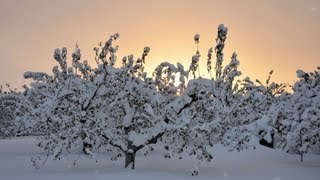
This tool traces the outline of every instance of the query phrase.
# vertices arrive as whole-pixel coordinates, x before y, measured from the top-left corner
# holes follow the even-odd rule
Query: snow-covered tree
[[[52,156],[56,159],[60,158],[64,152],[69,153],[72,149],[82,146],[83,152],[88,155],[92,155],[93,143],[92,139],[96,133],[92,131],[92,127],[95,123],[95,117],[94,110],[97,106],[94,101],[97,96],[98,91],[109,74],[108,69],[112,69],[112,62],[117,58],[114,54],[116,50],[112,45],[113,41],[118,38],[118,33],[110,37],[102,48],[99,54],[100,63],[97,68],[93,69],[88,65],[87,61],[81,62],[81,51],[77,46],[72,56],[72,66],[67,65],[67,48],[57,49],[54,52],[54,58],[60,65],[53,67],[53,75],[49,75],[45,73],[25,72],[25,78],[32,78],[34,81],[25,93],[23,105],[18,109],[17,114],[19,114],[17,121],[24,129],[22,133],[34,132],[42,134],[41,139],[38,145],[47,151],[47,156]],[[109,60],[105,59],[108,53],[110,53]],[[35,159],[35,167],[38,164]]]
[[[246,77],[241,83],[242,88],[244,89],[244,93],[242,98],[244,103],[241,105],[243,109],[243,113],[247,115],[246,124],[250,124],[251,128],[252,134],[260,138],[260,142],[261,144],[269,147],[274,148],[274,135],[279,133],[279,123],[278,114],[282,112],[279,103],[283,101],[287,95],[285,92],[286,84],[280,83],[270,82],[273,71],[272,69],[269,73],[269,75],[264,84],[259,80],[256,80],[256,83],[252,82],[249,77]]]
[[[168,131],[162,136],[162,141],[167,152],[165,157],[179,156],[181,158],[188,156],[195,156],[199,163],[204,162],[210,162],[213,157],[214,146],[218,144],[222,144],[230,150],[241,150],[250,147],[248,143],[250,135],[244,120],[246,114],[241,115],[243,101],[245,100],[242,96],[244,89],[238,87],[241,85],[235,79],[242,74],[238,69],[239,63],[236,53],[233,53],[231,60],[225,67],[222,66],[223,60],[223,56],[224,40],[226,39],[227,29],[224,25],[220,25],[218,29],[218,40],[216,50],[217,57],[216,76],[214,80],[200,77],[189,81],[186,90],[171,104],[175,107],[171,113],[174,112],[170,119],[174,119],[175,125],[168,128]],[[198,171],[198,163],[191,175],[197,175]],[[191,66],[197,65],[196,61],[192,61]],[[189,70],[194,74],[195,68]],[[207,56],[211,59],[211,53]],[[198,56],[201,53],[197,52]],[[212,65],[210,62],[208,66]],[[208,70],[212,69],[209,67]]]
[[[301,158],[301,161],[303,161],[303,155],[307,153],[320,153],[320,67],[316,67],[318,68],[313,72],[307,73],[301,70],[297,70],[297,74],[300,79],[294,84],[293,89],[294,92],[288,101],[286,102],[284,110],[287,115],[282,124],[283,124],[282,137],[279,146],[289,153],[299,154]]]
[[[145,77],[145,73],[143,72],[145,57],[149,51],[149,48],[145,48],[142,57],[135,61],[131,55],[125,60],[121,68],[115,68],[114,73],[109,75],[98,92],[99,97],[95,102],[101,102],[101,106],[95,111],[97,122],[93,127],[93,128],[97,134],[99,147],[107,148],[108,151],[113,151],[115,156],[111,160],[115,160],[122,156],[125,156],[125,167],[131,166],[133,169],[135,166],[135,158],[136,152],[151,144],[155,144],[162,135],[164,130],[162,125],[163,119],[162,114],[158,112],[159,102],[161,99],[161,94],[157,91],[153,80]]]
[[[16,134],[15,117],[15,111],[17,108],[20,102],[20,95],[19,93],[15,91],[10,89],[10,91],[2,91],[2,87],[0,90],[0,137],[10,137],[15,135]]]
[[[166,62],[160,64],[155,70],[154,74],[154,79],[147,78],[143,72],[145,57],[149,51],[149,48],[145,48],[142,57],[135,61],[131,55],[123,59],[123,65],[120,69],[116,69],[115,73],[109,77],[99,92],[100,97],[96,102],[104,102],[96,114],[100,114],[97,118],[99,119],[95,131],[100,133],[96,135],[100,138],[99,147],[103,147],[115,154],[112,160],[116,160],[123,156],[125,157],[125,167],[135,167],[135,157],[137,152],[141,150],[146,156],[155,148],[151,145],[164,141],[164,137],[170,132],[177,128],[176,123],[175,112],[185,107],[179,105],[179,93],[182,93],[185,88],[185,77],[189,74],[184,69],[182,65],[178,63],[177,67],[170,63]],[[179,80],[180,84],[176,88],[175,83],[175,75],[180,75]],[[171,144],[161,143],[162,147],[171,146]]]
[[[19,117],[16,122],[20,122],[25,129],[21,132],[41,132],[41,140],[38,145],[47,151],[46,156],[51,156],[55,159],[60,159],[64,153],[70,153],[71,150],[82,147],[84,153],[93,157],[96,151],[102,149],[114,152],[113,160],[125,155],[125,168],[130,165],[134,168],[136,152],[145,147],[156,143],[161,136],[166,132],[165,124],[168,123],[164,106],[169,102],[164,95],[170,93],[171,100],[176,92],[185,86],[182,85],[173,92],[161,88],[173,85],[158,77],[157,83],[146,75],[144,68],[145,59],[150,50],[149,46],[143,49],[142,56],[135,60],[132,55],[122,59],[123,66],[119,68],[114,67],[117,48],[112,46],[112,42],[119,37],[116,33],[102,46],[94,48],[96,55],[97,68],[92,69],[86,61],[81,62],[81,55],[80,50],[77,46],[72,56],[72,66],[69,67],[66,60],[67,52],[66,48],[56,49],[53,56],[60,66],[53,68],[53,75],[42,73],[26,72],[25,77],[35,80],[25,94],[25,104],[19,108]],[[174,67],[175,71],[180,72],[182,80],[184,75],[183,67],[178,64],[178,68]],[[38,158],[34,158],[34,166],[42,165]]]

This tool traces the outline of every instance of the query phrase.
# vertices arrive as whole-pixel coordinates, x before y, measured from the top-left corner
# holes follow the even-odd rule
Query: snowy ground
[[[39,170],[35,170],[31,164],[30,158],[40,152],[36,147],[34,138],[20,138],[0,140],[0,180],[10,180],[14,179],[35,180],[39,179],[54,180],[60,179],[77,180],[87,179],[94,180],[99,179],[103,180],[110,179],[123,180],[121,179],[139,180],[150,179],[154,180],[161,179],[220,179],[227,180],[231,179],[238,180],[258,179],[261,180],[265,179],[274,180],[306,180],[319,179],[320,175],[320,156],[312,155],[305,156],[305,162],[299,162],[299,156],[286,154],[278,151],[262,147],[259,147],[255,150],[247,150],[240,152],[227,152],[222,149],[216,150],[214,162],[208,166],[201,168],[199,176],[193,177],[186,171],[192,167],[191,160],[178,160],[172,159],[168,160],[164,159],[161,155],[156,153],[147,157],[140,155],[137,158],[136,170],[123,169],[123,161],[116,162],[111,162],[106,155],[99,155],[97,164],[93,159],[80,158],[76,166],[72,166],[72,161],[62,160],[58,161],[50,160]],[[67,157],[72,159],[72,155]]]

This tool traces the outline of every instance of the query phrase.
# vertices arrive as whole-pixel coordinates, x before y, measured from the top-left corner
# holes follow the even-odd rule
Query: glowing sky
[[[225,60],[229,61],[233,51],[237,51],[240,62],[240,69],[244,75],[264,80],[271,69],[275,71],[273,79],[278,82],[287,82],[291,84],[296,80],[295,70],[299,68],[310,72],[320,65],[320,0],[314,0],[176,0],[55,0],[0,0],[0,84],[10,83],[19,88],[24,82],[22,75],[25,70],[51,72],[52,66],[56,64],[52,56],[53,52],[56,47],[66,46],[70,53],[74,48],[75,44],[78,43],[83,53],[83,59],[88,59],[94,67],[93,49],[97,44],[116,32],[120,33],[120,38],[117,42],[120,48],[118,55],[119,62],[124,55],[134,54],[137,58],[141,53],[144,46],[148,46],[152,49],[148,56],[147,69],[150,74],[157,64],[163,61],[168,61],[173,63],[180,62],[188,67],[196,47],[193,40],[194,33],[200,33],[200,51],[202,55],[200,65],[201,74],[206,75],[206,56],[208,48],[215,45],[214,41],[217,27],[221,22],[230,28],[225,49]]]

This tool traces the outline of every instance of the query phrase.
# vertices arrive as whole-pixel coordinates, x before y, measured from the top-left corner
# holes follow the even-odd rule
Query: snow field
[[[198,176],[194,177],[186,170],[192,168],[193,160],[189,158],[181,160],[173,159],[164,159],[162,153],[156,151],[145,158],[141,153],[137,153],[136,169],[134,170],[123,168],[124,160],[113,162],[107,154],[97,154],[98,163],[93,159],[73,153],[62,160],[55,160],[49,159],[41,169],[37,170],[32,166],[31,157],[36,155],[42,153],[42,150],[36,147],[36,141],[34,137],[23,137],[10,139],[0,140],[0,180],[16,180],[21,179],[28,180],[47,179],[45,180],[67,179],[71,180],[75,179],[79,180],[90,179],[90,180],[115,179],[120,180],[129,178],[133,180],[154,179],[182,179],[211,179],[223,180],[227,179],[244,180],[250,179],[269,180],[315,180],[319,178],[320,174],[320,156],[314,155],[306,155],[304,163],[299,161],[299,156],[284,153],[280,151],[259,146],[255,149],[244,150],[240,152],[229,152],[221,147],[216,147],[214,158],[212,163],[203,165]],[[76,166],[72,165],[74,159],[78,159]]]

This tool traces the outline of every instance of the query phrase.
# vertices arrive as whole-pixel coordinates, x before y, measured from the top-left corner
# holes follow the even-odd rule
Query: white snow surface
[[[61,160],[55,160],[49,159],[45,165],[39,170],[34,169],[31,163],[30,158],[42,152],[35,145],[37,141],[32,137],[23,137],[10,139],[0,140],[0,179],[5,180],[9,179],[14,180],[22,179],[27,180],[36,180],[40,179],[53,180],[59,179],[78,180],[101,180],[109,179],[126,180],[136,180],[153,179],[151,180],[164,179],[200,179],[223,180],[227,179],[244,180],[252,179],[267,180],[315,180],[319,178],[320,174],[320,156],[314,155],[306,155],[304,162],[300,162],[298,156],[288,154],[260,146],[256,149],[246,150],[239,152],[229,152],[216,146],[213,162],[202,167],[198,176],[192,177],[187,170],[192,168],[192,159],[185,159],[181,160],[173,159],[164,159],[161,152],[155,152],[146,157],[138,153],[136,160],[136,169],[132,170],[123,168],[123,158],[119,161],[115,162],[110,161],[108,154],[100,154],[97,163],[94,160],[74,154],[69,155]],[[74,158],[79,158],[76,167],[72,165]]]

